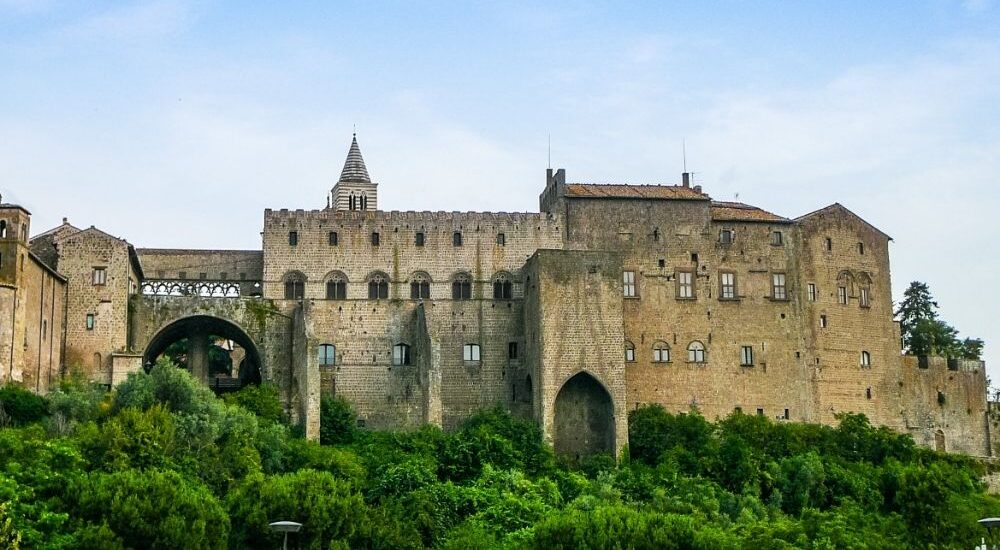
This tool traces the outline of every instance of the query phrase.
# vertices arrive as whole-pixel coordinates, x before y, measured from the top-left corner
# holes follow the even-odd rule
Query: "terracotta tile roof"
[[[609,198],[679,200],[710,200],[709,196],[690,187],[670,185],[640,185],[618,184],[592,184],[572,183],[566,185],[566,196],[573,198]]]
[[[713,201],[712,206],[712,220],[717,221],[771,222],[784,223],[791,223],[791,220],[777,215],[754,206],[736,202]]]

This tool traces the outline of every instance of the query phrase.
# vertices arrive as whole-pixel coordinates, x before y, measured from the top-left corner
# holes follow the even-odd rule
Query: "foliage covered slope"
[[[870,426],[864,416],[844,416],[839,427],[786,423],[737,414],[713,424],[697,414],[670,414],[660,407],[641,408],[630,415],[630,450],[617,465],[611,456],[597,456],[574,466],[558,462],[535,424],[515,419],[500,410],[483,411],[453,434],[429,427],[406,433],[358,431],[347,403],[335,399],[323,403],[325,446],[303,440],[285,425],[277,391],[265,385],[220,400],[181,370],[161,363],[148,374],[134,375],[110,394],[74,381],[42,403],[12,387],[0,392],[10,426],[0,430],[0,546],[30,548],[277,548],[281,540],[266,527],[273,520],[297,520],[305,525],[297,540],[302,548],[637,548],[967,548],[982,535],[975,520],[1000,511],[997,500],[983,493],[978,465],[971,460],[916,448],[910,438]]]

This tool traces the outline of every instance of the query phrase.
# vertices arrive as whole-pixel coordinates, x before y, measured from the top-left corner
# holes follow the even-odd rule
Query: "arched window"
[[[494,300],[512,300],[512,284],[510,276],[505,273],[500,273],[494,277],[493,288],[493,296]]]
[[[366,193],[362,193],[361,198],[361,205],[360,210],[364,211],[367,210],[368,199]]]
[[[635,348],[633,344],[629,341],[625,341],[625,362],[635,362]]]
[[[287,273],[284,279],[284,295],[285,299],[291,299],[300,300],[304,299],[304,292],[305,276],[298,272]]]
[[[410,281],[411,299],[430,299],[430,277],[426,273],[418,272],[413,275]]]
[[[335,272],[327,276],[326,287],[326,300],[346,300],[347,278],[343,273]]]
[[[336,365],[336,346],[329,344],[322,344],[318,346],[318,361],[320,366],[332,366]]]
[[[473,363],[477,364],[481,362],[481,348],[479,344],[465,344],[463,347],[463,361],[466,363]]]
[[[871,291],[872,281],[870,277],[867,273],[861,273],[857,278],[859,302],[859,306],[863,308],[869,308],[871,305]]]
[[[657,341],[653,346],[653,362],[658,363],[665,363],[670,361],[670,348],[665,342]]]
[[[688,352],[688,361],[692,363],[704,363],[706,360],[706,351],[704,345],[698,341],[692,341],[687,348]]]
[[[353,211],[357,209],[356,198],[353,192],[352,192],[349,197],[349,210]]]
[[[463,273],[459,273],[454,278],[452,286],[452,298],[455,300],[471,300],[471,295],[472,284],[471,277],[467,274]]]
[[[396,366],[411,365],[410,346],[404,343],[399,343],[393,346],[393,351],[392,364]]]
[[[871,367],[871,357],[869,351],[862,351],[860,361],[861,367]]]
[[[368,289],[368,295],[369,299],[388,299],[388,277],[381,273],[375,273],[369,278]]]

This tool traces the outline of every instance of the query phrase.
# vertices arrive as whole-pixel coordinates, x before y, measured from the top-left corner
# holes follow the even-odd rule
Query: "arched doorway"
[[[231,322],[220,318],[204,315],[198,315],[177,320],[160,330],[151,340],[144,353],[143,364],[148,371],[163,354],[169,357],[180,367],[187,369],[195,377],[203,381],[219,394],[237,390],[249,384],[259,384],[261,380],[259,352],[252,340],[241,327]]]
[[[563,384],[555,400],[555,430],[554,445],[557,453],[575,458],[602,452],[613,452],[615,437],[614,411],[611,396],[601,383],[588,373],[582,372],[575,375]]]
[[[944,432],[939,428],[935,433],[935,449],[940,452],[946,452],[946,441]]]

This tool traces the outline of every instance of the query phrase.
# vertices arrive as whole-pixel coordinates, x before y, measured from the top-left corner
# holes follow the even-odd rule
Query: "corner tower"
[[[377,183],[372,182],[363,159],[355,133],[341,174],[339,179],[332,189],[328,199],[327,207],[336,210],[348,210],[371,211],[377,210]]]

